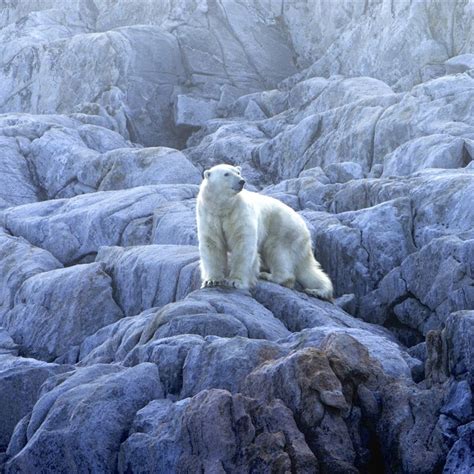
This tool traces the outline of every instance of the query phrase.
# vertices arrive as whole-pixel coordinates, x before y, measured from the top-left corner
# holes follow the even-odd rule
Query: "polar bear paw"
[[[225,280],[219,279],[207,279],[209,280],[204,280],[201,286],[201,289],[208,288],[212,288],[225,285]]]
[[[309,289],[307,288],[303,290],[304,292],[310,295],[318,298],[325,301],[332,302],[334,301],[332,293],[332,291],[327,289]]]
[[[248,285],[245,285],[242,280],[234,278],[228,278],[230,279],[225,279],[223,284],[227,287],[239,289],[248,289]]]

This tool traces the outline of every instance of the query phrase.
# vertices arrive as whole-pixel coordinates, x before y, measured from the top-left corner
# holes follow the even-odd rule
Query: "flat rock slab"
[[[125,189],[140,186],[158,184],[199,184],[201,180],[201,172],[186,158],[184,154],[175,149],[164,147],[153,147],[141,149],[120,149],[109,152],[97,160],[92,166],[99,168],[100,180],[97,190],[110,190]],[[89,169],[84,169],[83,174],[89,173]]]
[[[132,245],[148,243],[151,233],[152,217],[155,208],[167,202],[193,198],[197,193],[197,185],[163,185],[161,186],[146,186],[125,190],[101,192],[79,196],[69,199],[61,199],[11,208],[0,215],[0,222],[15,235],[24,237],[33,244],[49,251],[63,263],[71,263],[91,254],[95,254],[102,245]]]
[[[390,338],[393,338],[388,331],[378,326],[367,323],[346,313],[343,309],[330,302],[324,301],[301,292],[289,289],[276,284],[263,281],[259,281],[252,294],[255,299],[266,308],[272,312],[274,316],[281,320],[286,327],[292,332],[298,332],[304,329],[323,326],[347,328],[355,328],[364,330]]]

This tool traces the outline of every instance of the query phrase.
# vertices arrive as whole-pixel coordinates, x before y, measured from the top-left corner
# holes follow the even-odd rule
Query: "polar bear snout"
[[[232,190],[233,189],[238,192],[242,191],[243,188],[245,184],[245,180],[244,179],[240,179],[239,181],[232,186]]]

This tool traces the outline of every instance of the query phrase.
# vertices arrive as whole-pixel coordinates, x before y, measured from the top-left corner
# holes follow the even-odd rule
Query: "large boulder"
[[[174,403],[168,400],[155,400],[138,412],[133,424],[130,437],[122,444],[118,472],[135,472],[138,465],[143,472],[188,472],[198,470],[213,472],[286,472],[294,469],[302,473],[318,473],[316,458],[307,445],[303,434],[298,429],[290,411],[279,399],[265,404],[239,394],[233,395],[226,390],[204,390],[193,397]]]
[[[80,471],[116,472],[119,447],[130,428],[136,412],[153,400],[162,397],[162,390],[159,380],[158,369],[152,364],[142,364],[135,367],[125,369],[115,365],[98,365],[81,369],[53,378],[43,388],[41,396],[30,414],[17,426],[7,453],[9,459],[5,467],[5,472],[34,471],[50,472],[55,471],[71,472]]]
[[[2,421],[0,431],[0,454],[6,450],[15,427],[20,420],[30,412],[39,397],[41,386],[49,377],[71,370],[71,366],[55,364],[18,356],[18,347],[4,329],[0,327],[0,417]]]
[[[67,351],[71,346],[79,344],[89,335],[93,334],[99,329],[123,317],[122,311],[113,298],[112,281],[110,277],[104,270],[104,265],[97,263],[92,263],[40,273],[29,278],[23,284],[15,296],[13,307],[3,316],[3,324],[25,353],[47,360],[51,360]]]
[[[31,277],[38,274],[52,270],[62,268],[62,264],[51,254],[45,250],[35,247],[23,238],[14,237],[0,228],[0,271],[2,278],[0,281],[0,321],[2,321],[5,313],[13,307],[15,296],[23,283]]]
[[[188,293],[200,285],[200,276],[198,268],[199,253],[196,247],[180,245],[149,245],[125,248],[119,247],[101,247],[97,255],[96,262],[102,262],[106,271],[113,278],[115,298],[127,316],[135,315],[145,310],[153,307],[158,308],[168,303],[181,299]]]

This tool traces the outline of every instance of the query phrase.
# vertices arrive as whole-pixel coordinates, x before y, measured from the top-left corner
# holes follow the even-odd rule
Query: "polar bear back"
[[[262,237],[259,236],[259,242],[267,237],[275,236],[286,241],[290,239],[298,240],[310,237],[310,235],[304,220],[292,209],[277,199],[267,196],[243,190],[241,194],[241,198],[245,203],[247,207],[252,207],[258,222],[257,224],[259,231],[259,235],[262,231]]]

